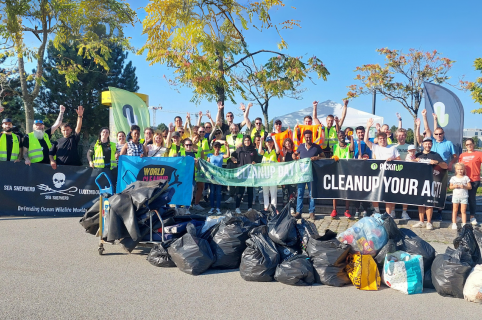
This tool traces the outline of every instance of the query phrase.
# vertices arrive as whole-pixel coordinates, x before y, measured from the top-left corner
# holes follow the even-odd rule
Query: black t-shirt
[[[185,152],[185,156],[189,156],[195,158],[196,158],[195,154],[196,156],[195,152]],[[183,156],[180,151],[178,154],[179,157]]]
[[[293,152],[286,152],[285,155],[285,162],[292,161],[293,161]]]
[[[316,144],[312,144],[310,148],[307,151],[305,143],[304,143],[299,146],[297,151],[300,155],[300,159],[310,158],[322,154],[323,152],[322,148],[318,145]]]
[[[441,156],[438,153],[431,151],[430,152],[426,154],[422,152],[417,153],[415,156],[415,158],[430,160],[435,160],[439,162],[439,163],[444,162],[444,161]]]
[[[221,130],[224,136],[224,139],[227,135],[231,134],[229,127],[231,126],[223,122],[221,126]],[[235,124],[237,125],[239,130],[241,130],[241,124],[243,123],[239,123]]]
[[[104,158],[104,163],[107,163],[108,165],[104,167],[110,167],[111,155],[111,147],[110,142],[105,142],[107,143],[101,143],[102,150]],[[89,150],[92,160],[93,160],[95,153],[94,148],[97,142],[94,142],[91,146]]]
[[[52,143],[52,147],[48,155],[57,156],[56,163],[60,165],[64,165],[79,166],[81,165],[80,157],[78,153],[78,144],[80,140],[80,135],[74,132],[70,137],[66,138],[62,138]]]
[[[11,159],[11,155],[13,147],[13,136],[10,134],[5,134],[6,136],[7,155],[7,161],[10,161]],[[17,138],[19,142],[19,154],[22,147],[22,142],[21,137],[17,135]],[[1,138],[4,133],[0,133],[0,138]]]
[[[43,160],[37,163],[44,163],[48,164],[50,163],[49,156],[49,148],[45,139],[39,139],[39,142],[42,148],[43,156]],[[27,148],[28,149],[30,149],[29,142],[29,136],[25,135],[23,139],[23,146]],[[44,131],[48,136],[49,139],[51,139],[51,128],[48,129]]]

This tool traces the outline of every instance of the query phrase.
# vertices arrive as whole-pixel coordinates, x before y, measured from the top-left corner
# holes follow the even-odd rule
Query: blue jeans
[[[215,198],[216,196],[216,208],[218,209],[220,208],[221,196],[221,185],[219,185],[211,183],[210,186],[210,202],[211,208],[214,208],[214,204]]]
[[[310,198],[309,209],[309,213],[314,213],[315,209],[315,204],[311,191],[312,184],[313,183],[310,182],[306,183],[302,183],[297,185],[298,192],[297,199],[296,212],[301,214],[303,206],[303,201],[305,186],[307,184]]]

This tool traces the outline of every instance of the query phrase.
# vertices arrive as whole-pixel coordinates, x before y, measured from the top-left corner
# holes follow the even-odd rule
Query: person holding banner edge
[[[434,166],[438,166],[443,169],[447,169],[448,167],[447,163],[444,162],[441,156],[437,153],[432,151],[432,138],[428,137],[425,137],[422,142],[423,150],[422,152],[416,154],[416,158],[415,161],[428,164]],[[411,227],[414,228],[424,228],[424,216],[426,213],[427,219],[426,229],[433,230],[432,219],[433,211],[433,207],[419,206],[419,217],[420,221]]]
[[[312,139],[314,134],[309,130],[305,130],[304,135],[305,142],[298,147],[296,155],[299,159],[309,158],[313,161],[325,158],[325,155],[322,148],[318,145],[313,143]],[[316,219],[314,211],[315,211],[315,204],[314,200],[312,196],[312,182],[308,182],[306,183],[300,183],[297,187],[298,191],[296,211],[295,218],[300,220],[303,207],[303,198],[305,188],[307,185],[310,199],[309,208],[309,218],[313,220]]]

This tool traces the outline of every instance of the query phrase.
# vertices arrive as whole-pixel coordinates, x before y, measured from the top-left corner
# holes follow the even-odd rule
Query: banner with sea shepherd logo
[[[140,181],[167,180],[170,187],[174,187],[175,193],[169,204],[184,205],[186,206],[191,204],[193,187],[194,171],[194,158],[190,157],[135,157],[124,155],[119,157],[118,168],[117,193],[121,193],[131,182]]]
[[[232,186],[240,186],[255,187],[279,185],[297,184],[312,181],[312,175],[311,160],[307,158],[301,160],[277,163],[265,163],[245,165],[241,167],[233,169],[228,169],[220,168],[204,160],[200,160],[197,174],[196,181]]]
[[[313,161],[313,185],[312,190],[313,198],[324,199],[339,199],[359,201],[383,202],[442,208],[445,204],[447,181],[447,172],[438,166],[434,166],[424,163],[395,161],[371,160],[341,159],[337,161],[328,159]]]

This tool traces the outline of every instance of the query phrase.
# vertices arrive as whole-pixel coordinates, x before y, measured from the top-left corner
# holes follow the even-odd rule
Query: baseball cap
[[[43,120],[34,120],[34,124],[43,124]]]
[[[426,137],[423,139],[423,143],[424,142],[428,141],[433,142],[433,141],[431,137]]]
[[[266,139],[266,142],[273,141],[273,140],[272,136],[268,136]]]
[[[172,137],[180,137],[180,133],[177,131],[176,131],[172,133]]]
[[[12,119],[10,118],[7,118],[3,119],[2,123],[12,123]]]
[[[217,134],[219,134],[223,132],[219,129],[216,129],[214,132],[215,136]]]
[[[408,147],[408,151],[412,150],[416,150],[416,149],[414,145],[409,145]]]
[[[276,124],[281,124],[282,123],[281,120],[278,119],[273,122]]]

